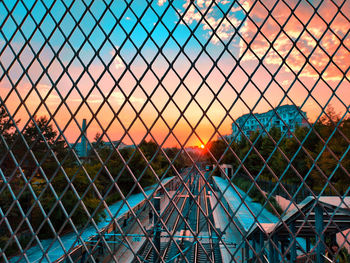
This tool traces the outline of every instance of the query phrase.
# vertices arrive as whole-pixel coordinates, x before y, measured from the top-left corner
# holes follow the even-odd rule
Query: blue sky
[[[168,122],[173,124],[180,115],[179,111],[187,108],[185,116],[192,126],[197,125],[204,142],[215,132],[207,117],[217,125],[222,121],[220,132],[229,134],[232,120],[249,111],[262,112],[280,104],[295,103],[302,106],[312,119],[316,119],[321,110],[330,100],[338,111],[344,111],[349,91],[349,77],[342,77],[349,66],[348,38],[343,26],[350,23],[342,16],[333,11],[332,7],[321,5],[305,33],[301,22],[294,18],[285,23],[283,14],[288,14],[290,7],[279,3],[271,12],[273,20],[269,14],[264,6],[247,1],[234,2],[225,0],[217,0],[217,6],[206,0],[188,1],[174,1],[173,7],[165,0],[151,1],[151,7],[146,0],[104,2],[100,1],[37,1],[25,1],[21,2],[5,1],[0,3],[0,57],[0,95],[16,118],[26,119],[29,114],[50,115],[57,111],[55,117],[66,128],[67,136],[75,137],[78,130],[66,108],[60,106],[61,99],[58,92],[62,95],[79,122],[84,118],[92,118],[96,111],[101,120],[106,127],[113,119],[113,112],[123,114],[120,118],[125,126],[132,125],[132,120],[138,113],[145,121],[149,128],[162,109]],[[300,20],[307,21],[315,10],[303,2],[297,9]],[[133,128],[136,141],[142,137],[146,129],[140,123]],[[330,22],[331,34],[322,36],[322,18]],[[114,128],[122,132],[112,132],[115,140],[123,135],[123,128]],[[163,124],[154,128],[154,134],[162,134]],[[94,120],[91,126],[97,131],[102,128]],[[166,106],[170,99],[164,89],[173,95],[173,102]],[[26,97],[27,111],[19,102]],[[329,65],[329,58],[325,52],[333,55],[333,64]],[[311,56],[305,68],[305,59],[302,53]],[[158,88],[149,102],[147,98],[159,84]],[[39,95],[46,99],[44,105],[40,104]],[[21,97],[11,89],[15,85]],[[102,99],[109,94],[108,105]],[[332,97],[332,89],[336,90],[337,98]],[[345,38],[342,42],[333,42],[337,38]],[[129,96],[129,103],[125,103],[125,96]],[[82,96],[87,98],[87,106],[83,101]],[[323,80],[317,80],[322,71]],[[208,115],[200,122],[203,113]],[[262,99],[260,94],[267,88]],[[293,49],[293,40],[298,42]],[[217,32],[212,39],[213,29]],[[323,38],[317,45],[317,38]],[[196,101],[191,102],[194,93]],[[340,96],[345,103],[339,103]],[[107,73],[104,66],[109,64]],[[249,19],[244,15],[249,11]],[[169,62],[173,64],[169,72]],[[180,108],[174,107],[174,101]],[[227,12],[226,19],[222,12]],[[151,69],[146,66],[151,63]]]

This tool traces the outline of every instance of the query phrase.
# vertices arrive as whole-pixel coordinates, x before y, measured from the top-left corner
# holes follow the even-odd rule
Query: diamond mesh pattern
[[[4,1],[0,3],[0,153],[0,238],[1,260],[5,262],[334,262],[349,262],[350,243],[349,154],[350,120],[349,49],[350,1],[189,1],[158,0],[102,1]]]

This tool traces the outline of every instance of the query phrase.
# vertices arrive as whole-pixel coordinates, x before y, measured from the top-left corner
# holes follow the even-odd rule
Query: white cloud
[[[216,12],[216,5],[211,5],[213,1],[205,0],[197,0],[195,1],[187,0],[183,6],[184,9],[187,9],[185,14],[183,17],[184,23],[188,24],[201,21],[202,26],[203,30],[207,31],[209,35],[212,35],[214,29],[216,31],[216,35],[211,38],[212,43],[217,44],[221,40],[225,41],[230,39],[230,38],[234,33],[236,28],[241,22],[235,17],[235,13],[239,11],[242,12],[242,9],[238,7],[231,7],[230,12],[225,16],[220,16],[221,12]],[[225,0],[220,0],[215,3],[224,5],[229,3],[231,1]],[[207,13],[206,14],[203,20],[203,13]]]
[[[226,5],[227,3],[231,3],[230,2],[229,0],[222,0],[221,3],[221,4]]]
[[[118,91],[114,91],[111,96],[112,100],[116,100],[118,104],[122,104],[125,100],[125,99],[124,95],[120,92]],[[145,100],[144,99],[139,97],[132,96],[128,98],[131,103],[139,103],[141,104],[145,102]]]
[[[285,86],[289,85],[290,81],[288,80],[283,80],[281,84],[284,86]]]
[[[203,8],[203,6],[205,2],[204,0],[197,0],[197,5],[202,8]]]
[[[46,94],[51,88],[51,86],[46,84],[41,84],[39,83],[36,87],[39,92],[41,93],[45,92]]]
[[[119,70],[125,68],[125,66],[123,62],[119,56],[118,54],[114,59],[113,63],[116,70]]]
[[[119,91],[114,91],[108,99],[110,102],[114,102],[116,101],[119,105],[123,103],[126,99],[123,94]],[[91,95],[90,95],[88,99],[85,101],[90,104],[99,104],[103,103],[103,99],[101,96]],[[144,99],[140,97],[133,96],[129,97],[129,102],[132,103],[139,103],[141,104],[145,102],[145,99]],[[74,98],[76,99],[71,99],[68,101],[75,102],[80,102],[83,100],[80,98]]]
[[[163,6],[166,1],[167,0],[158,0],[158,3],[156,3],[160,6]]]
[[[240,31],[241,35],[240,48],[240,56],[245,54],[241,61],[257,61],[264,58],[264,64],[280,66],[281,64],[285,64],[284,69],[287,72],[293,72],[300,77],[318,78],[321,74],[325,80],[332,80],[339,81],[344,75],[350,64],[349,53],[346,49],[341,48],[334,54],[335,50],[343,44],[337,38],[336,34],[327,32],[323,37],[324,28],[320,25],[316,23],[308,25],[308,33],[303,32],[304,29],[301,23],[295,19],[289,19],[283,27],[283,33],[277,36],[277,33],[280,29],[272,19],[268,19],[269,12],[255,12],[256,19],[263,21],[266,20],[262,34],[257,33],[257,27],[252,21],[247,19]],[[346,31],[343,20],[335,19],[332,24],[333,32],[339,32],[338,35],[345,35]],[[298,18],[303,21],[308,19],[308,14],[306,6],[301,5]],[[275,18],[278,18],[282,14],[290,12],[286,6],[282,6]],[[255,55],[251,52],[245,53],[247,48],[246,42],[250,44],[250,48],[254,51]],[[249,0],[243,8],[247,10],[250,8]],[[330,58],[337,67],[330,63]],[[328,4],[323,7],[327,8]],[[270,48],[273,44],[273,49]]]
[[[42,98],[45,98],[47,94],[50,90],[52,86],[51,85],[43,84],[38,84],[36,87]],[[52,103],[62,100],[61,99],[56,93],[54,89],[48,96],[45,102]]]
[[[117,50],[120,48],[117,46],[116,45],[115,49],[111,50],[110,53],[113,58],[114,56],[113,64],[115,68],[117,71],[121,69],[125,68],[125,64],[124,63],[120,57],[121,56],[117,55],[115,56],[116,49]]]

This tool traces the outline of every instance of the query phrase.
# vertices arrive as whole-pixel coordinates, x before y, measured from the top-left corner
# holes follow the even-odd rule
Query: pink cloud
[[[281,27],[282,23],[279,25],[272,19],[268,17],[270,13],[258,11],[254,12],[256,8],[253,9],[250,17],[245,23],[241,31],[243,39],[240,42],[240,55],[243,55],[247,47],[245,41],[247,41],[255,55],[251,53],[243,56],[243,61],[252,61],[264,58],[264,64],[280,65],[285,58],[286,65],[285,70],[291,70],[300,77],[305,77],[318,78],[320,74],[326,80],[340,80],[349,65],[350,58],[348,50],[344,47],[349,43],[349,38],[345,39],[343,43],[338,39],[346,35],[346,32],[350,25],[348,21],[344,20],[341,14],[336,15],[340,19],[335,19],[331,25],[333,32],[329,30],[324,34],[327,28],[326,24],[321,20],[321,14],[316,14],[309,23],[304,31],[305,25],[310,16],[310,7],[305,4],[300,5],[294,17],[286,21],[281,21],[280,17],[290,13],[289,9],[285,4],[278,6],[278,12],[274,13],[273,17],[280,22],[287,22]],[[319,12],[323,14],[328,5],[323,4]],[[259,25],[263,21],[267,20],[264,25],[260,30],[255,24]],[[309,65],[300,72],[305,62]],[[330,13],[323,19],[330,20]],[[271,45],[275,49],[271,51]],[[333,58],[329,66],[332,55]],[[335,54],[334,51],[339,48]],[[283,33],[279,32],[283,29]],[[335,65],[339,66],[339,70]],[[278,32],[280,34],[277,38]],[[300,21],[303,21],[303,25]]]
[[[221,5],[225,5],[229,3],[229,1],[223,0],[216,1],[213,5],[212,1],[206,0],[199,0],[193,1],[187,0],[183,6],[184,10],[188,8],[183,18],[185,23],[189,25],[195,22],[201,21],[202,27],[203,30],[208,31],[209,35],[213,35],[213,28],[216,32],[211,41],[215,44],[219,43],[220,40],[224,41],[229,39],[235,31],[234,27],[238,26],[240,22],[239,22],[234,13],[242,10],[237,7],[232,7],[226,17],[218,10],[217,6],[221,4]],[[207,12],[205,17],[202,15]]]
[[[157,4],[160,6],[163,6],[166,1],[167,0],[158,0]]]

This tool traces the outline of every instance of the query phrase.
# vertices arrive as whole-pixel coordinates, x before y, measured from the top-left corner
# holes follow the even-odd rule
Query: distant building
[[[268,133],[272,127],[276,127],[280,129],[282,133],[288,131],[288,135],[290,132],[294,132],[296,127],[301,127],[307,125],[307,117],[306,112],[300,110],[300,108],[294,105],[283,105],[267,112],[258,114],[246,114],[240,117],[234,122],[232,124],[232,139],[240,141],[244,133],[248,138],[255,131],[259,131],[265,129]]]
[[[190,147],[186,147],[185,149],[187,153],[191,153],[198,154],[202,153],[203,151],[200,147],[196,146],[188,146]]]
[[[233,166],[228,164],[222,164],[220,165],[219,166],[220,170],[219,168],[220,176],[223,178],[232,178],[233,174]]]
[[[84,158],[88,157],[88,154],[91,149],[91,145],[88,142],[86,135],[87,137],[86,119],[83,119],[82,128],[82,134],[80,142],[77,142],[74,146],[74,142],[69,144],[71,148],[75,150],[79,158]],[[102,141],[103,148],[104,147],[122,149],[126,148],[135,147],[133,146],[127,145],[120,141],[107,141],[109,142]],[[95,142],[91,142],[92,145]]]
[[[86,135],[86,119],[83,119],[82,128],[82,133],[81,140],[78,144],[77,142],[74,146],[74,143],[71,143],[70,145],[76,152],[79,157],[87,157],[88,152],[90,147],[89,147]]]

